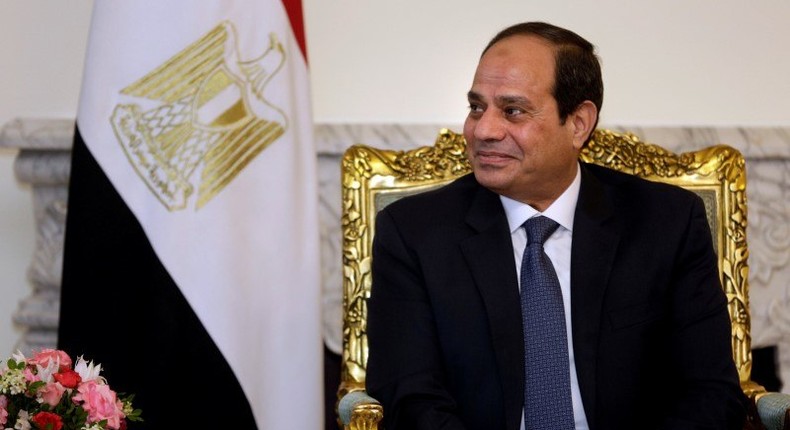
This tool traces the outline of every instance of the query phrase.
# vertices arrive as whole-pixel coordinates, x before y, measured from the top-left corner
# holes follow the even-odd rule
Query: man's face
[[[497,193],[531,205],[539,210],[544,210],[566,189],[575,177],[578,153],[583,143],[574,133],[573,113],[561,125],[557,104],[552,94],[555,65],[554,48],[538,37],[518,35],[503,39],[491,47],[480,60],[469,95],[470,111],[464,125],[464,135],[468,145],[467,152],[478,182]]]

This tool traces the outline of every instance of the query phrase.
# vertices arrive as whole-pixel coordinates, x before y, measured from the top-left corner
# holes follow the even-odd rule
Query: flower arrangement
[[[101,365],[88,362],[79,356],[73,367],[71,358],[62,350],[44,349],[29,358],[18,352],[0,365],[0,429],[11,430],[126,430],[127,421],[142,421],[140,410],[132,409],[133,395],[120,396],[110,388],[105,379],[100,376]]]

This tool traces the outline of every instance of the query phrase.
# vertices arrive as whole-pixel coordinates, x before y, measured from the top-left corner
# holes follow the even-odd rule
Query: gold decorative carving
[[[364,388],[368,348],[366,330],[367,306],[371,284],[371,246],[376,212],[391,201],[401,197],[445,184],[472,170],[465,155],[465,142],[462,135],[442,129],[434,146],[405,151],[383,150],[356,144],[347,150],[342,161],[342,205],[344,310],[342,372],[339,394]],[[738,151],[726,145],[718,145],[694,152],[675,154],[658,146],[640,141],[635,135],[597,129],[592,140],[582,151],[579,159],[651,180],[678,185],[698,193],[704,199],[718,258],[722,284],[727,297],[732,326],[732,347],[742,386],[747,394],[754,395],[765,390],[750,380],[752,362],[748,294],[748,250],[746,240],[746,183],[744,159]]]
[[[377,404],[361,404],[354,408],[352,415],[352,419],[348,426],[345,426],[344,430],[378,430],[379,426],[378,425],[383,418],[383,407]]]

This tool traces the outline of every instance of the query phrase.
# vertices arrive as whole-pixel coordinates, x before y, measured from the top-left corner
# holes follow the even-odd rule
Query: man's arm
[[[384,420],[387,430],[451,429],[462,430],[464,426],[456,415],[456,404],[445,388],[446,377],[439,348],[439,340],[433,313],[425,288],[425,282],[414,252],[404,241],[393,220],[385,209],[377,217],[373,248],[372,272],[373,276],[371,297],[368,302],[368,331],[369,353],[366,382],[369,394],[379,400],[384,407]]]
[[[672,299],[672,334],[671,363],[678,373],[677,397],[673,403],[665,428],[674,430],[707,428],[724,429],[742,429],[745,416],[745,397],[740,387],[738,374],[734,364],[731,343],[731,328],[726,297],[720,285],[716,259],[702,200],[695,198],[684,243],[677,257],[676,271],[673,275],[674,287]]]

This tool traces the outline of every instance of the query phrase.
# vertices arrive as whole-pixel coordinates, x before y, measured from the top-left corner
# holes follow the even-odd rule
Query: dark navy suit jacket
[[[591,430],[642,429],[741,429],[744,417],[744,399],[732,358],[727,302],[719,281],[716,259],[703,203],[698,196],[681,188],[651,182],[596,166],[583,164],[581,188],[574,219],[571,263],[572,327],[576,367],[583,404]],[[373,250],[372,289],[368,312],[369,358],[367,372],[367,392],[383,403],[386,430],[449,429],[519,430],[524,390],[523,336],[518,284],[508,223],[498,195],[479,185],[471,173],[440,189],[396,201],[377,214]]]

